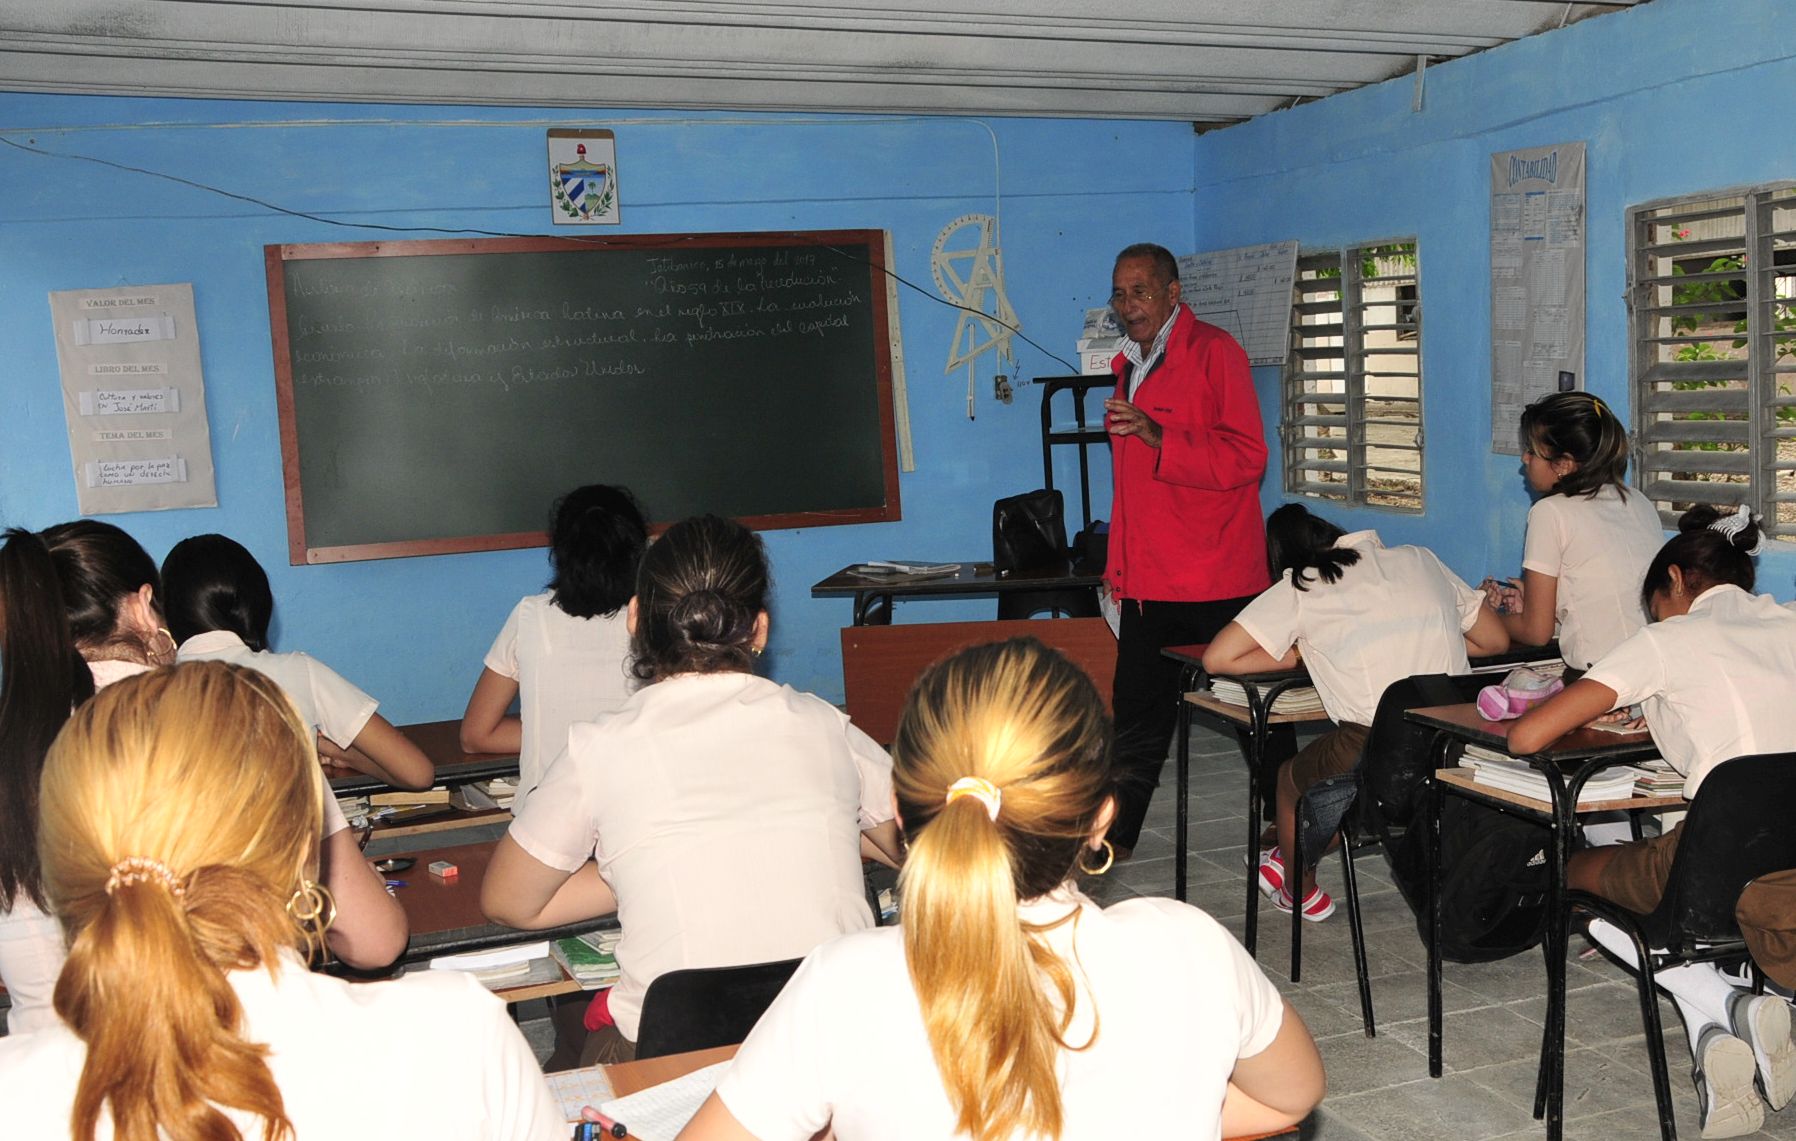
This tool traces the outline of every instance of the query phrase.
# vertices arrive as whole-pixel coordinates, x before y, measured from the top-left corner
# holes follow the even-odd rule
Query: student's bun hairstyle
[[[555,504],[550,532],[550,559],[554,574],[548,585],[554,605],[575,618],[586,618],[613,614],[626,604],[634,589],[637,568],[647,541],[647,528],[640,505],[629,491],[621,486],[585,485],[565,495]]]
[[[1520,423],[1523,446],[1548,462],[1567,456],[1577,462],[1578,468],[1559,479],[1552,489],[1552,494],[1594,496],[1606,485],[1615,485],[1624,497],[1629,493],[1624,482],[1630,453],[1627,434],[1621,422],[1601,399],[1587,392],[1554,392],[1524,407]]]
[[[1112,728],[1091,678],[1057,652],[1027,638],[967,648],[924,671],[907,698],[893,744],[894,786],[910,849],[901,875],[903,947],[934,1057],[961,1133],[986,1141],[1018,1135],[1059,1137],[1063,1119],[1055,1068],[1059,1050],[1085,1048],[1064,1041],[1077,995],[1071,970],[1017,914],[1017,902],[1045,895],[1070,878],[1112,787]],[[996,811],[974,795],[948,795],[963,778],[978,778],[997,789]]]
[[[132,537],[112,524],[80,519],[38,532],[9,528],[0,542],[0,912],[8,911],[22,898],[45,907],[37,848],[40,779],[46,753],[73,708],[93,696],[95,684],[81,652],[103,654],[122,647],[144,661],[153,655],[139,633],[123,628],[120,604],[147,584],[159,596],[160,585],[155,564]]]
[[[708,515],[686,519],[670,527],[643,555],[636,582],[637,624],[632,638],[633,670],[638,679],[651,682],[677,673],[751,672],[757,653],[753,645],[757,618],[766,608],[770,577],[761,541],[753,532],[731,520]]]
[[[259,1119],[269,1141],[293,1137],[280,1092],[266,1063],[268,1049],[241,1036],[242,1009],[227,973],[241,968],[303,969],[277,960],[279,952],[302,942],[287,906],[301,880],[315,874],[322,795],[310,733],[278,685],[255,671],[218,662],[195,662],[157,670],[112,684],[75,712],[53,746],[43,772],[41,850],[45,886],[69,940],[69,954],[54,991],[54,1009],[88,1048],[69,1121],[72,1137],[91,1140],[102,1112],[111,1114],[120,1141],[238,1137],[224,1108]]]
[[[170,631],[179,645],[199,634],[224,630],[237,635],[252,651],[268,650],[268,632],[274,601],[266,571],[245,547],[222,534],[205,534],[185,539],[175,545],[163,561],[162,572]]]
[[[1312,571],[1325,583],[1332,584],[1340,579],[1345,568],[1356,564],[1360,558],[1359,552],[1349,548],[1336,548],[1333,544],[1346,534],[1341,528],[1310,512],[1302,504],[1287,504],[1274,511],[1267,519],[1267,559],[1271,577],[1276,580],[1289,570],[1293,587],[1300,591],[1308,591],[1307,573]]]
[[[1678,567],[1687,592],[1693,596],[1717,585],[1733,585],[1750,593],[1757,579],[1753,559],[1761,545],[1762,531],[1757,521],[1743,507],[1740,513],[1725,515],[1711,505],[1698,505],[1685,512],[1678,520],[1679,533],[1665,543],[1649,565],[1644,578],[1641,593],[1642,608],[1651,615],[1653,596],[1671,590],[1670,567]]]

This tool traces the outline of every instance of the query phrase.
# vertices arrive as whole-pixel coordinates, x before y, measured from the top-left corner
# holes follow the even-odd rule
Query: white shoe
[[[1796,1094],[1796,1043],[1792,1043],[1790,1007],[1782,998],[1771,995],[1756,995],[1742,991],[1730,996],[1727,1007],[1732,1034],[1748,1043],[1754,1055],[1760,1092],[1773,1110],[1781,1110]]]
[[[1751,1046],[1719,1026],[1709,1026],[1699,1039],[1697,1066],[1694,1076],[1697,1087],[1702,1139],[1741,1137],[1754,1133],[1762,1127],[1765,1115],[1764,1105],[1754,1087],[1756,1065]]]

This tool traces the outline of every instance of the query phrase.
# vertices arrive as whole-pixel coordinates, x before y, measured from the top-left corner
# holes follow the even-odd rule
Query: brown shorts
[[[1307,744],[1290,761],[1293,782],[1300,793],[1323,778],[1350,771],[1359,763],[1370,729],[1356,723],[1342,722],[1335,728]]]
[[[1735,914],[1752,957],[1766,974],[1782,986],[1796,986],[1796,871],[1781,871],[1762,876],[1747,886],[1736,906]]]
[[[1598,886],[1598,894],[1632,911],[1646,913],[1656,908],[1661,900],[1677,848],[1679,829],[1675,827],[1657,838],[1634,841],[1615,846],[1613,855],[1603,871]]]

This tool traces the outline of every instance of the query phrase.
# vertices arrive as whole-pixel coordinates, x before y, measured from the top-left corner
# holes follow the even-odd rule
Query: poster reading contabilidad
[[[1563,144],[1494,154],[1491,160],[1490,249],[1491,253],[1492,451],[1519,455],[1519,417],[1526,404],[1559,389],[1561,373],[1566,374],[1568,387],[1583,388],[1585,260],[1584,143]]]
[[[53,292],[49,294],[80,514],[87,515],[217,505],[191,284]]]

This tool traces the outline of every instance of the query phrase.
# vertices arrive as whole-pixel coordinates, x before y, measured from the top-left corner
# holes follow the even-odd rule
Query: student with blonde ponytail
[[[1062,656],[1030,638],[965,650],[926,671],[908,700],[893,748],[895,789],[909,850],[903,873],[902,926],[846,935],[814,951],[751,1034],[715,1092],[681,1136],[682,1141],[801,1140],[828,1124],[842,1141],[1126,1137],[1207,1138],[1281,1128],[1305,1118],[1324,1092],[1321,1062],[1306,1028],[1236,941],[1202,911],[1170,900],[1138,898],[1102,910],[1074,886],[1075,869],[1098,875],[1112,862],[1105,831],[1114,815],[1111,725],[1092,682]]]
[[[221,663],[194,663],[123,680],[77,710],[53,745],[44,766],[40,807],[40,852],[45,890],[69,938],[69,956],[54,990],[61,1024],[0,1040],[0,1091],[9,1136],[168,1141],[422,1135],[454,1138],[545,1139],[565,1136],[565,1128],[528,1047],[500,1004],[468,976],[445,972],[359,986],[307,971],[298,951],[316,949],[329,926],[334,905],[317,881],[322,799],[311,732],[279,688],[260,673]]]

